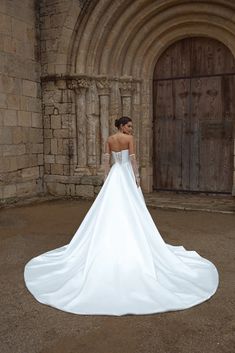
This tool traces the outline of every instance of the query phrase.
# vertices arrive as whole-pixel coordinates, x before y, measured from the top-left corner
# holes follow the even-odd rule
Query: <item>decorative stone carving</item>
[[[82,78],[78,78],[70,80],[67,81],[67,86],[68,88],[73,90],[76,89],[83,88],[87,88],[85,89],[89,88],[91,81],[89,77],[80,77]]]
[[[110,93],[110,88],[111,84],[109,80],[108,79],[104,77],[105,78],[97,79],[96,80],[96,85],[98,90],[98,94],[101,95],[109,95]]]
[[[120,86],[120,92],[122,97],[131,97],[136,88],[136,85],[132,80],[128,79],[130,80],[121,81]]]

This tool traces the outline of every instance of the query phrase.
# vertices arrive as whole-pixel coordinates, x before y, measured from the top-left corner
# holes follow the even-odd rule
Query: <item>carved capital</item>
[[[127,82],[127,80],[125,81],[121,81],[120,86],[120,92],[122,97],[128,97],[132,96],[132,95],[136,88],[135,85],[135,83],[129,80]]]
[[[70,89],[75,90],[84,89],[88,89],[91,83],[91,81],[89,77],[83,77],[79,78],[70,80],[67,81],[67,87]]]
[[[98,91],[98,95],[109,95],[110,93],[110,88],[111,84],[109,80],[106,78],[97,78],[96,81],[96,86]]]

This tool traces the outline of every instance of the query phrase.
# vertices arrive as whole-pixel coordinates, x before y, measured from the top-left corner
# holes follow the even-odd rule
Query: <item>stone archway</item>
[[[124,113],[132,116],[135,129],[137,154],[138,152],[143,191],[151,192],[153,188],[153,135],[152,82],[154,68],[159,57],[169,45],[188,36],[204,36],[214,38],[223,42],[235,55],[235,29],[231,17],[231,13],[235,13],[235,4],[229,0],[190,2],[186,0],[151,1],[129,0],[114,1],[108,0],[98,0],[90,3],[86,10],[78,16],[68,48],[66,66],[66,72],[55,78],[67,92],[71,106],[70,120],[68,137],[70,141],[72,151],[67,179],[69,184],[85,183],[83,176],[98,176],[102,174],[100,159],[103,149],[104,140],[111,131],[114,119]],[[59,178],[50,176],[50,180],[60,180]],[[81,130],[79,122],[84,122]],[[96,144],[91,143],[95,137]],[[93,185],[93,181],[89,179],[89,183]]]

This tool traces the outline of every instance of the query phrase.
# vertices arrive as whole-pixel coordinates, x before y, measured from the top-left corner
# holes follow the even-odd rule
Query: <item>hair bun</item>
[[[132,119],[126,116],[123,116],[118,119],[115,119],[115,128],[116,126],[119,130],[120,125],[124,125],[131,121],[132,121]]]

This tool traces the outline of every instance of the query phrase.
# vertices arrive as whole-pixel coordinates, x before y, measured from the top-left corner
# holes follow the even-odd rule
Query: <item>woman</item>
[[[210,298],[216,291],[218,284],[218,273],[215,266],[194,251],[187,251],[181,246],[172,246],[165,243],[158,231],[146,207],[139,182],[138,168],[135,156],[134,141],[132,134],[132,122],[130,118],[123,117],[115,121],[115,125],[118,129],[117,133],[109,137],[106,143],[105,160],[105,181],[97,197],[74,236],[69,244],[42,254],[28,262],[25,267],[25,281],[28,288],[38,301],[65,311],[80,314],[116,315],[135,314],[149,314],[184,309],[194,306]],[[110,170],[110,160],[111,154],[114,162]]]

